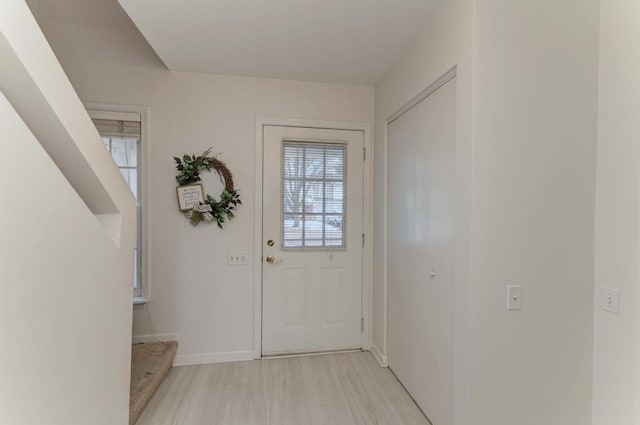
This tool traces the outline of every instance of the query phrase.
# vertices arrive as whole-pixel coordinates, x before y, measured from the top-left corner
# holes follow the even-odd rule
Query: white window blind
[[[130,121],[107,119],[92,119],[101,136],[106,137],[140,138],[141,132],[141,123],[138,121]]]
[[[344,249],[346,245],[345,237],[346,215],[345,207],[346,155],[346,145],[338,143],[317,143],[284,141],[282,159],[283,203],[282,238],[284,249]]]

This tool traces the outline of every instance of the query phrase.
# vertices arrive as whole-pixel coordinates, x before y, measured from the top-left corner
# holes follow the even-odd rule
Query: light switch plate
[[[227,256],[227,265],[234,266],[240,266],[248,264],[249,256],[248,252],[242,251],[236,252],[229,252]]]
[[[508,285],[507,288],[507,310],[512,311],[522,310],[522,289],[521,285]]]
[[[605,287],[601,287],[601,304],[602,310],[615,314],[620,314],[620,293],[619,289]]]

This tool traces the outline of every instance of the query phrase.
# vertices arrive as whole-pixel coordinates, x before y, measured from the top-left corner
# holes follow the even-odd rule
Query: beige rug
[[[174,359],[178,346],[178,342],[159,342],[161,343],[136,344],[132,346],[132,360],[130,394],[130,425],[135,424],[140,415],[170,369]]]

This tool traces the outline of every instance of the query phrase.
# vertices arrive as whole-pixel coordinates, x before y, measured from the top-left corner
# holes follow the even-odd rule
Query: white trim
[[[635,315],[636,328],[635,329],[635,353],[634,372],[633,409],[633,421],[634,425],[640,425],[640,290],[636,289],[635,293],[634,308],[631,313]],[[640,251],[637,251],[636,272],[636,278],[635,280],[636,288],[640,287]],[[597,306],[600,288],[596,285],[596,290],[595,301]],[[640,228],[638,228],[636,232],[637,241],[640,241]],[[640,216],[638,216],[638,220],[640,220]]]
[[[389,210],[388,181],[389,183],[388,173],[388,160],[389,156],[388,139],[389,132],[388,123],[384,126],[383,143],[384,154],[383,169],[383,237],[384,241],[383,246],[383,283],[382,306],[382,330],[383,340],[381,350],[381,358],[385,359],[385,364],[388,364],[387,360],[388,350],[388,262]]]
[[[373,223],[372,217],[373,203],[372,191],[373,187],[373,174],[372,170],[373,158],[371,131],[371,124],[362,122],[329,121],[274,117],[257,117],[255,132],[256,141],[255,152],[255,183],[254,272],[254,345],[253,358],[258,359],[262,357],[262,239],[263,226],[262,221],[263,148],[263,126],[274,126],[363,131],[364,145],[367,153],[363,169],[363,228],[366,235],[366,242],[363,251],[362,276],[363,280],[362,295],[362,312],[364,327],[362,335],[362,349],[367,350],[371,347],[372,333],[371,313],[372,309],[371,292],[372,288],[372,247]]]
[[[155,335],[147,334],[142,334],[140,335],[134,335],[132,338],[132,344],[146,343],[163,342],[174,341],[178,341],[178,338],[176,334],[159,334]]]
[[[387,119],[387,126],[407,112],[442,87],[448,82],[457,76],[457,66],[454,66],[446,72],[440,77],[417,95],[409,101]]]
[[[382,368],[383,367],[388,367],[388,361],[387,356],[383,354],[381,350],[373,343],[372,342],[371,348],[371,352]]]
[[[255,194],[255,201],[254,206],[255,210],[254,217],[255,221],[254,228],[254,333],[254,347],[253,358],[258,359],[262,356],[262,263],[262,243],[263,235],[262,210],[263,198],[262,193],[263,171],[263,128],[269,120],[256,119],[255,135],[256,139],[254,164],[255,174],[254,190]]]
[[[135,122],[136,120],[141,122],[141,164],[141,182],[138,182],[141,189],[141,213],[142,229],[138,229],[141,233],[142,254],[140,276],[140,292],[134,295],[149,301],[151,298],[151,288],[149,282],[150,258],[150,251],[149,247],[151,246],[149,205],[150,201],[149,179],[150,173],[150,139],[151,141],[150,123],[151,115],[150,108],[138,105],[124,105],[93,102],[82,102],[90,117],[96,118],[105,117],[112,117],[109,119],[127,119]]]
[[[326,351],[314,352],[303,353],[291,354],[271,355],[263,357],[262,360],[284,359],[288,358],[309,357],[320,356],[325,355],[336,354],[355,353],[359,353],[364,351],[361,349],[347,349],[345,350],[334,350],[336,351],[330,350]]]
[[[366,235],[365,243],[363,249],[362,276],[363,281],[362,294],[362,316],[363,320],[362,347],[363,350],[369,350],[371,347],[373,336],[372,316],[373,306],[372,296],[373,278],[373,260],[374,222],[373,218],[374,202],[373,196],[374,178],[373,171],[374,157],[373,138],[370,124],[365,126],[364,131],[365,144],[363,178],[363,230]]]
[[[173,363],[173,366],[182,366],[232,362],[254,360],[254,350],[244,350],[243,351],[225,352],[200,354],[182,355],[177,355]]]

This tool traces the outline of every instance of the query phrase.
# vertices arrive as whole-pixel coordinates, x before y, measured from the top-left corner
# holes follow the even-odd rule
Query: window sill
[[[134,306],[139,305],[145,305],[148,301],[146,298],[142,297],[133,297],[133,304]]]

